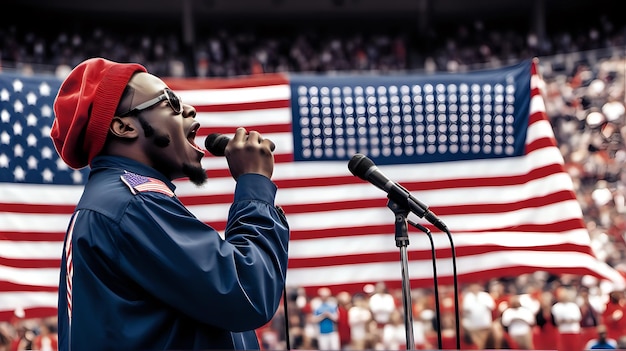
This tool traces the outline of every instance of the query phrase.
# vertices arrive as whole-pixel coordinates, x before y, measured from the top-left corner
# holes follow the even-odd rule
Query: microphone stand
[[[402,289],[405,325],[406,337],[406,350],[414,350],[415,346],[412,322],[413,321],[412,310],[410,284],[408,270],[408,263],[407,248],[409,241],[407,226],[407,217],[409,210],[398,205],[390,199],[387,205],[395,215],[395,237],[396,245],[400,250],[402,281]]]
[[[440,303],[439,298],[438,283],[436,263],[436,255],[433,238],[430,230],[423,226],[418,223],[408,220],[408,223],[425,233],[428,237],[431,245],[432,260],[433,270],[433,281],[435,302],[436,316],[437,325],[438,347],[441,351],[442,347],[442,341],[441,320]]]
[[[457,350],[461,350],[460,343],[459,299],[458,292],[457,272],[456,261],[456,255],[453,240],[451,234],[445,225],[440,221],[435,221],[435,217],[431,212],[427,210],[427,206],[423,204],[416,199],[410,196],[405,198],[405,194],[399,194],[395,192],[388,191],[388,199],[394,197],[407,202],[405,211],[412,211],[420,217],[425,218],[439,229],[445,232],[449,240],[452,254],[453,276],[455,307],[455,322],[456,344]],[[396,185],[408,193],[408,190],[404,189],[401,185],[397,184]],[[405,223],[406,221],[406,215],[405,217]]]
[[[420,217],[424,218],[441,230],[446,233],[450,242],[452,254],[453,274],[455,308],[456,346],[460,351],[460,331],[458,285],[457,279],[456,256],[453,240],[447,226],[428,210],[428,206],[411,196],[408,190],[396,183],[391,181],[380,172],[371,160],[362,154],[355,154],[347,166],[352,173],[360,178],[368,181],[387,193],[389,199],[388,206],[395,214],[396,232],[396,246],[400,248],[402,268],[403,292],[407,338],[407,350],[412,349],[414,345],[413,333],[411,325],[412,319],[412,312],[410,294],[406,248],[408,244],[407,223],[407,213],[413,212]],[[393,202],[393,199],[400,202],[403,206]],[[433,244],[433,261],[435,259]]]
[[[407,206],[411,209],[419,211],[417,212],[413,212],[419,216],[426,218],[438,228],[446,233],[450,244],[452,256],[453,280],[454,297],[455,303],[454,305],[455,309],[455,324],[456,344],[457,350],[461,350],[460,341],[460,321],[458,287],[457,269],[455,248],[452,236],[446,225],[439,221],[438,223],[432,221],[428,218],[427,213],[424,209],[425,205],[417,203],[420,201],[410,197],[407,200]]]

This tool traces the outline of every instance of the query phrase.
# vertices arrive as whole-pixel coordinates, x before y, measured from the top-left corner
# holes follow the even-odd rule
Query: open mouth
[[[198,131],[200,127],[200,123],[195,123],[187,135],[187,139],[189,144],[198,151],[203,154],[204,154],[204,150],[197,145],[195,141],[196,136]]]

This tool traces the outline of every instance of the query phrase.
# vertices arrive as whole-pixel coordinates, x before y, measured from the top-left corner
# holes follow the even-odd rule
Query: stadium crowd
[[[445,37],[427,34],[429,45],[423,45],[414,37],[400,31],[375,33],[302,31],[263,36],[259,32],[229,29],[197,34],[198,42],[190,53],[177,35],[139,34],[133,36],[117,33],[111,28],[95,26],[77,31],[37,32],[33,27],[0,26],[0,69],[34,73],[52,73],[62,77],[77,63],[90,56],[101,56],[120,61],[144,62],[149,71],[161,76],[222,77],[275,72],[416,71],[460,71],[483,67],[497,67],[530,57],[539,57],[545,84],[546,106],[567,170],[571,175],[589,232],[592,248],[598,257],[621,271],[626,272],[626,148],[626,131],[624,98],[626,61],[625,29],[604,18],[597,18],[581,30],[558,31],[541,40],[534,34],[517,30],[492,29],[485,23],[459,24],[453,34]],[[462,287],[461,305],[462,343],[464,349],[537,349],[573,351],[586,349],[586,343],[604,334],[616,348],[626,349],[626,292],[591,277],[559,276],[538,272],[518,277],[503,277]],[[300,288],[289,288],[286,313],[281,307],[272,321],[257,333],[265,349],[334,349],[332,338],[336,338],[340,349],[398,350],[406,348],[400,291],[387,289],[382,281],[355,293],[322,289],[312,297]],[[437,329],[440,325],[444,349],[455,349],[454,311],[451,287],[440,287],[441,321],[435,320],[433,290],[417,289],[412,293],[416,349],[434,349],[438,348]],[[54,350],[55,319],[25,320],[17,310],[14,320],[0,323],[0,350]],[[317,316],[321,306],[330,311],[334,323]],[[284,326],[289,325],[288,344]],[[572,321],[561,315],[574,315]],[[565,339],[576,344],[563,345]]]
[[[136,23],[139,19],[133,18],[126,23],[81,21],[75,17],[70,17],[71,24],[56,23],[54,28],[26,26],[19,20],[0,25],[0,66],[30,72],[56,72],[61,77],[85,58],[99,56],[122,62],[141,62],[154,74],[165,77],[219,77],[280,72],[322,72],[327,73],[356,71],[457,71],[475,68],[494,67],[515,63],[521,58],[550,56],[601,49],[624,47],[626,26],[605,15],[584,18],[584,26],[575,21],[560,24],[541,33],[522,30],[528,23],[485,21],[442,23],[430,30],[415,30],[415,24],[405,20],[380,20],[374,25],[364,25],[358,20],[335,21],[330,27],[319,21],[270,26],[259,24],[199,27],[195,32],[195,44],[186,45],[175,24]],[[558,68],[570,71],[574,69],[571,62]],[[126,25],[136,24],[130,36]]]

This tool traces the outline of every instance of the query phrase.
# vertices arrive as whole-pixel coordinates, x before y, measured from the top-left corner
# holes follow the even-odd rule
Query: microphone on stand
[[[387,193],[389,198],[393,200],[397,203],[405,206],[418,216],[425,219],[434,225],[439,229],[445,232],[448,230],[446,225],[433,213],[429,210],[428,206],[410,194],[409,191],[397,183],[392,181],[381,172],[371,159],[362,154],[355,154],[349,162],[348,167],[351,172],[356,176],[371,183]]]
[[[362,154],[355,154],[349,162],[348,167],[351,172],[356,176],[373,184],[388,194],[388,198],[394,201],[396,204],[404,206],[412,212],[420,217],[425,219],[442,231],[447,235],[450,242],[452,253],[453,278],[455,306],[455,326],[456,336],[460,335],[460,321],[458,287],[456,261],[456,254],[452,237],[446,225],[433,213],[429,210],[428,206],[423,203],[411,195],[410,192],[399,184],[388,179],[369,158]],[[433,264],[434,272],[436,275],[435,255],[433,250]],[[460,350],[460,338],[456,337],[456,343],[457,349]],[[441,348],[441,332],[439,329],[439,345]],[[438,302],[438,293],[436,289],[436,299]],[[431,238],[431,246],[434,245]],[[437,286],[436,280],[434,285]]]

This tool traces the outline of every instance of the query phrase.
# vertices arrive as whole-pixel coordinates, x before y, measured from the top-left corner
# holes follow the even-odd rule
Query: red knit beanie
[[[132,63],[119,63],[100,58],[91,58],[81,63],[72,70],[62,84],[54,102],[54,109],[55,117],[50,134],[59,155],[71,168],[78,169],[87,166],[91,161],[103,148],[111,121],[114,116],[123,92],[134,72],[146,72],[146,68],[141,65]]]

